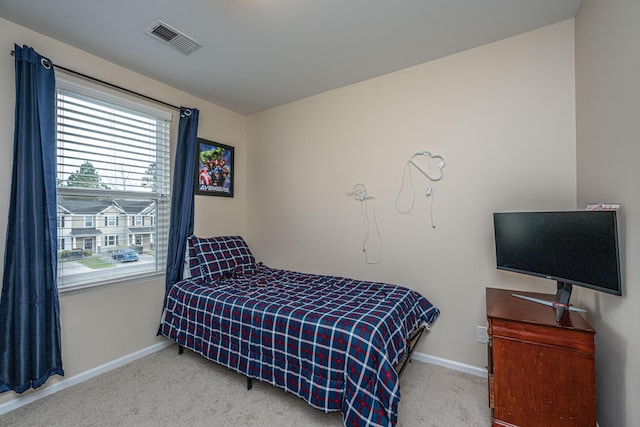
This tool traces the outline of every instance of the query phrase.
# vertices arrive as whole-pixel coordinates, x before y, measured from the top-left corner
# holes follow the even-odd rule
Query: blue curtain
[[[5,246],[5,260],[0,309],[0,392],[12,390],[18,393],[42,386],[51,375],[63,375],[57,285],[56,165],[56,103],[54,70],[51,62],[27,46],[21,47],[15,45],[16,99],[12,183]]]
[[[193,233],[194,223],[194,174],[196,158],[198,122],[199,118],[199,110],[182,107],[181,111],[175,160],[173,180],[173,187],[167,259],[166,282],[166,293],[172,285],[183,278],[183,273],[187,238]]]

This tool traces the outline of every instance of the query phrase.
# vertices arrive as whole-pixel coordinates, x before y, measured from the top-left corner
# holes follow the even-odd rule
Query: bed
[[[243,238],[239,236],[225,236],[206,238],[191,236],[188,243],[190,277],[173,285],[167,293],[160,328],[161,334],[184,347],[246,376],[272,384],[300,397],[314,407],[326,412],[341,411],[345,426],[391,426],[397,424],[397,409],[400,398],[398,365],[407,355],[417,336],[437,318],[439,310],[419,293],[397,285],[362,281],[341,277],[309,274],[272,268],[256,261]]]

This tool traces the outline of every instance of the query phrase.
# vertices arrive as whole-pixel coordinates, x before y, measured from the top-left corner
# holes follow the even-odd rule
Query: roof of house
[[[153,209],[156,204],[152,201],[122,200],[92,200],[73,198],[58,197],[58,206],[71,214],[88,215],[97,215],[112,207],[113,207],[125,214],[132,215],[139,215]]]
[[[58,197],[58,205],[69,212],[73,214],[95,215],[105,210],[113,205],[111,201],[92,200]]]
[[[125,212],[128,214],[143,214],[147,210],[154,207],[154,201],[146,201],[124,200],[117,200],[113,202],[118,206]]]
[[[83,237],[96,236],[103,235],[103,232],[101,230],[94,228],[73,228],[71,231],[70,236],[75,237]]]

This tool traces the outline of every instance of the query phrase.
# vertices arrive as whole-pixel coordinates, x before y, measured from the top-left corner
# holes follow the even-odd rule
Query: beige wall
[[[245,117],[229,111],[135,73],[4,20],[0,18],[0,44],[5,50],[0,55],[0,148],[4,154],[0,159],[0,232],[5,233],[10,198],[13,140],[13,120],[15,99],[14,60],[9,54],[15,43],[29,45],[58,64],[125,87],[176,105],[195,107],[200,110],[199,136],[236,147],[236,167],[239,172],[245,170]],[[152,345],[162,339],[156,337],[164,291],[164,276],[139,282],[60,294],[63,363],[67,378]],[[227,233],[245,234],[246,184],[244,174],[236,174],[234,198],[196,196],[196,208],[195,231],[203,235],[211,235]],[[173,110],[175,121],[173,126],[172,153],[175,152],[178,114]],[[0,398],[0,404],[16,397],[13,393],[5,393]],[[0,268],[4,259],[4,239],[0,251]],[[54,384],[59,378],[53,378],[46,385]]]
[[[247,121],[248,165],[247,236],[256,257],[271,266],[399,283],[420,291],[443,311],[419,351],[477,367],[486,367],[486,348],[476,342],[476,325],[485,325],[484,294],[486,286],[554,291],[556,283],[495,270],[492,212],[501,210],[546,209],[573,209],[576,205],[576,179],[574,95],[574,20],[569,20],[551,26],[323,94],[248,117]],[[436,228],[430,226],[429,200],[425,200],[426,179],[414,173],[416,200],[414,211],[402,216],[395,207],[405,163],[414,152],[425,149],[446,157],[445,178],[434,184],[433,214]],[[382,237],[382,262],[374,265],[366,264],[361,249],[364,233],[359,202],[346,195],[356,183],[364,183],[374,200]]]
[[[13,59],[8,55],[13,43],[26,44],[66,66],[176,104],[200,108],[200,136],[236,147],[236,195],[233,199],[196,196],[196,234],[245,234],[257,258],[271,266],[400,283],[424,293],[444,312],[418,351],[476,367],[486,366],[485,346],[475,343],[475,326],[484,324],[484,287],[491,286],[552,292],[552,282],[494,270],[491,212],[501,210],[540,209],[570,209],[598,199],[624,203],[626,296],[619,298],[578,289],[575,297],[589,308],[589,319],[597,328],[597,374],[599,425],[637,425],[640,376],[637,332],[639,295],[633,285],[640,273],[631,261],[640,249],[637,219],[638,146],[637,93],[638,50],[631,44],[639,35],[632,18],[638,16],[638,5],[620,1],[603,6],[600,1],[584,0],[576,19],[575,74],[574,69],[574,20],[564,22],[257,114],[246,118],[1,19],[0,42],[7,50],[5,60],[0,61],[0,145],[5,153],[12,152],[14,92]],[[154,344],[164,280],[152,279],[143,282],[61,294],[64,363],[68,377]],[[394,208],[404,166],[410,155],[425,148],[446,157],[445,179],[434,184],[433,213],[436,229],[430,227],[429,201],[422,196],[427,182],[415,172],[416,207],[405,216]],[[355,183],[365,183],[374,201],[382,236],[382,262],[366,264],[361,250],[364,234],[359,202],[346,196]],[[0,230],[5,230],[10,193],[11,155],[0,157]],[[6,392],[0,403],[15,398]],[[576,156],[576,107],[577,111],[577,161]]]
[[[640,426],[640,334],[637,329],[640,324],[640,263],[634,262],[640,258],[640,170],[637,163],[640,158],[640,48],[638,50],[640,2],[617,0],[605,1],[583,0],[576,17],[576,42],[577,188],[578,202],[610,201],[623,204],[621,236],[624,261],[622,266],[625,288],[622,297],[582,290],[582,301],[589,310],[588,318],[597,329],[596,342],[597,408],[599,426]]]

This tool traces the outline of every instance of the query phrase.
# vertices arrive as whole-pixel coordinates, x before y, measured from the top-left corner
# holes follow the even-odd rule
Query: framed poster
[[[233,197],[234,169],[234,148],[230,146],[199,138],[197,138],[197,146],[195,172],[195,194],[228,197]]]

